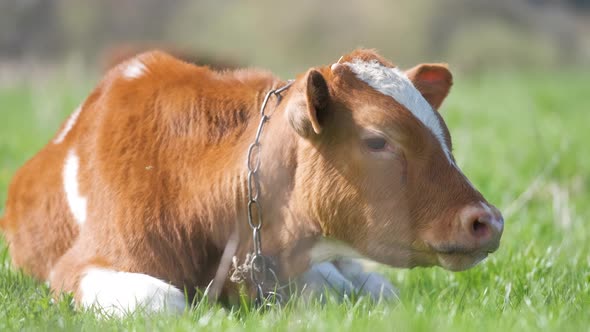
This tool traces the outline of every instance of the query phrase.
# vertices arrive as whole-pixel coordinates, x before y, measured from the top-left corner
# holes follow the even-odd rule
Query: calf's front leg
[[[329,261],[313,264],[308,271],[301,275],[298,282],[302,289],[303,295],[308,298],[315,297],[321,299],[327,293],[335,295],[342,300],[344,297],[359,296],[370,296],[374,301],[385,300],[394,300],[398,298],[398,291],[385,277],[376,272],[366,272],[358,260],[347,258],[339,258]]]
[[[58,294],[65,291],[73,293],[78,306],[84,308],[93,308],[108,316],[122,317],[134,311],[183,313],[188,303],[183,292],[166,282],[146,274],[120,271],[103,264],[96,264],[101,260],[95,259],[84,261],[78,261],[72,253],[68,252],[60,261],[52,272],[49,280],[52,290]]]

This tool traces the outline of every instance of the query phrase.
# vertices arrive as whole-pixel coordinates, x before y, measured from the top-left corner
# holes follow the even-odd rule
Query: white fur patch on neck
[[[451,154],[445,140],[444,132],[439,119],[430,105],[403,72],[396,68],[389,68],[382,65],[376,60],[368,61],[364,61],[360,59],[355,59],[350,63],[345,63],[356,75],[360,79],[376,90],[391,97],[406,108],[425,126],[430,130],[439,142],[443,151],[451,164],[453,164]]]
[[[311,264],[310,269],[299,277],[299,282],[306,286],[304,293],[310,292],[310,295],[316,294],[321,294],[327,289],[333,289],[342,293],[339,295],[367,295],[371,297],[375,300],[397,298],[397,291],[386,278],[375,272],[371,272],[365,271],[361,263],[350,258],[363,258],[361,254],[348,245],[340,241],[323,237],[311,248],[310,257]]]
[[[89,268],[81,279],[79,289],[81,296],[81,305],[87,308],[94,307],[102,311],[106,314],[122,317],[137,310],[144,310],[149,313],[166,311],[174,313],[182,313],[187,305],[183,292],[165,282],[145,274],[122,272],[101,268]]]
[[[60,144],[71,130],[75,124],[81,112],[82,108],[80,105],[68,118],[62,130],[58,135],[53,141],[54,144]]]
[[[347,279],[332,262],[328,261],[310,265],[310,269],[301,275],[298,280],[302,286],[304,296],[309,297],[314,296],[320,298],[326,292],[333,290],[341,297],[347,296],[349,297],[356,293],[360,292],[360,290],[356,288],[352,281]]]
[[[327,261],[334,259],[343,257],[352,258],[363,258],[363,256],[354,249],[348,245],[340,241],[324,237],[323,237],[313,246],[310,252],[310,258],[312,263],[317,263]]]
[[[131,61],[124,70],[123,73],[124,76],[129,79],[133,79],[141,77],[145,72],[147,70],[145,64],[143,64],[140,60],[136,58]]]
[[[63,174],[63,186],[67,201],[73,216],[77,223],[80,225],[84,224],[86,220],[87,208],[87,199],[80,194],[78,177],[79,169],[79,157],[72,148],[68,154],[64,165]]]

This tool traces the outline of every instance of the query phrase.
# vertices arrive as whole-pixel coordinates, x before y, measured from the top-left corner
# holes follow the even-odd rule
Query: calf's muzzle
[[[501,236],[503,231],[504,221],[502,216],[498,209],[485,203],[481,203],[474,205],[470,205],[462,209],[459,213],[459,220],[465,243],[475,251],[490,253],[496,250],[499,246]]]

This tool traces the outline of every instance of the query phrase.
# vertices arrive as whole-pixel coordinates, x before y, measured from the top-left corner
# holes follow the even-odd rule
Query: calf
[[[259,128],[261,106],[268,91],[287,85],[268,72],[251,70],[220,72],[182,62],[162,52],[147,52],[113,68],[79,108],[68,119],[51,142],[17,172],[9,188],[5,215],[0,224],[8,241],[14,265],[40,280],[47,280],[54,292],[73,292],[77,303],[85,307],[94,305],[116,314],[142,306],[150,310],[184,310],[186,297],[209,285],[218,273],[224,278],[229,271],[220,269],[227,242],[234,237],[235,249],[229,251],[238,271],[253,246],[248,221],[248,170],[245,156]],[[371,50],[360,49],[344,56],[336,64],[309,69],[281,92],[271,96],[264,112],[271,113],[260,139],[259,197],[264,223],[261,232],[263,254],[272,259],[279,282],[297,276],[313,290],[324,280],[374,295],[393,288],[379,275],[361,275],[372,281],[356,279],[356,266],[343,257],[364,257],[395,267],[438,266],[457,271],[473,266],[497,249],[504,225],[500,212],[483,198],[455,164],[448,129],[437,111],[452,86],[452,76],[444,64],[422,64],[404,72]],[[239,288],[228,278],[221,289],[222,298],[233,297]]]

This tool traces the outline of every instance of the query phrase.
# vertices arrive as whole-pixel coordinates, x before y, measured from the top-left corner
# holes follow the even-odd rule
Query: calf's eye
[[[378,137],[374,137],[372,138],[368,138],[364,139],[364,144],[371,150],[375,151],[379,151],[385,149],[387,145],[387,143],[385,139]]]

